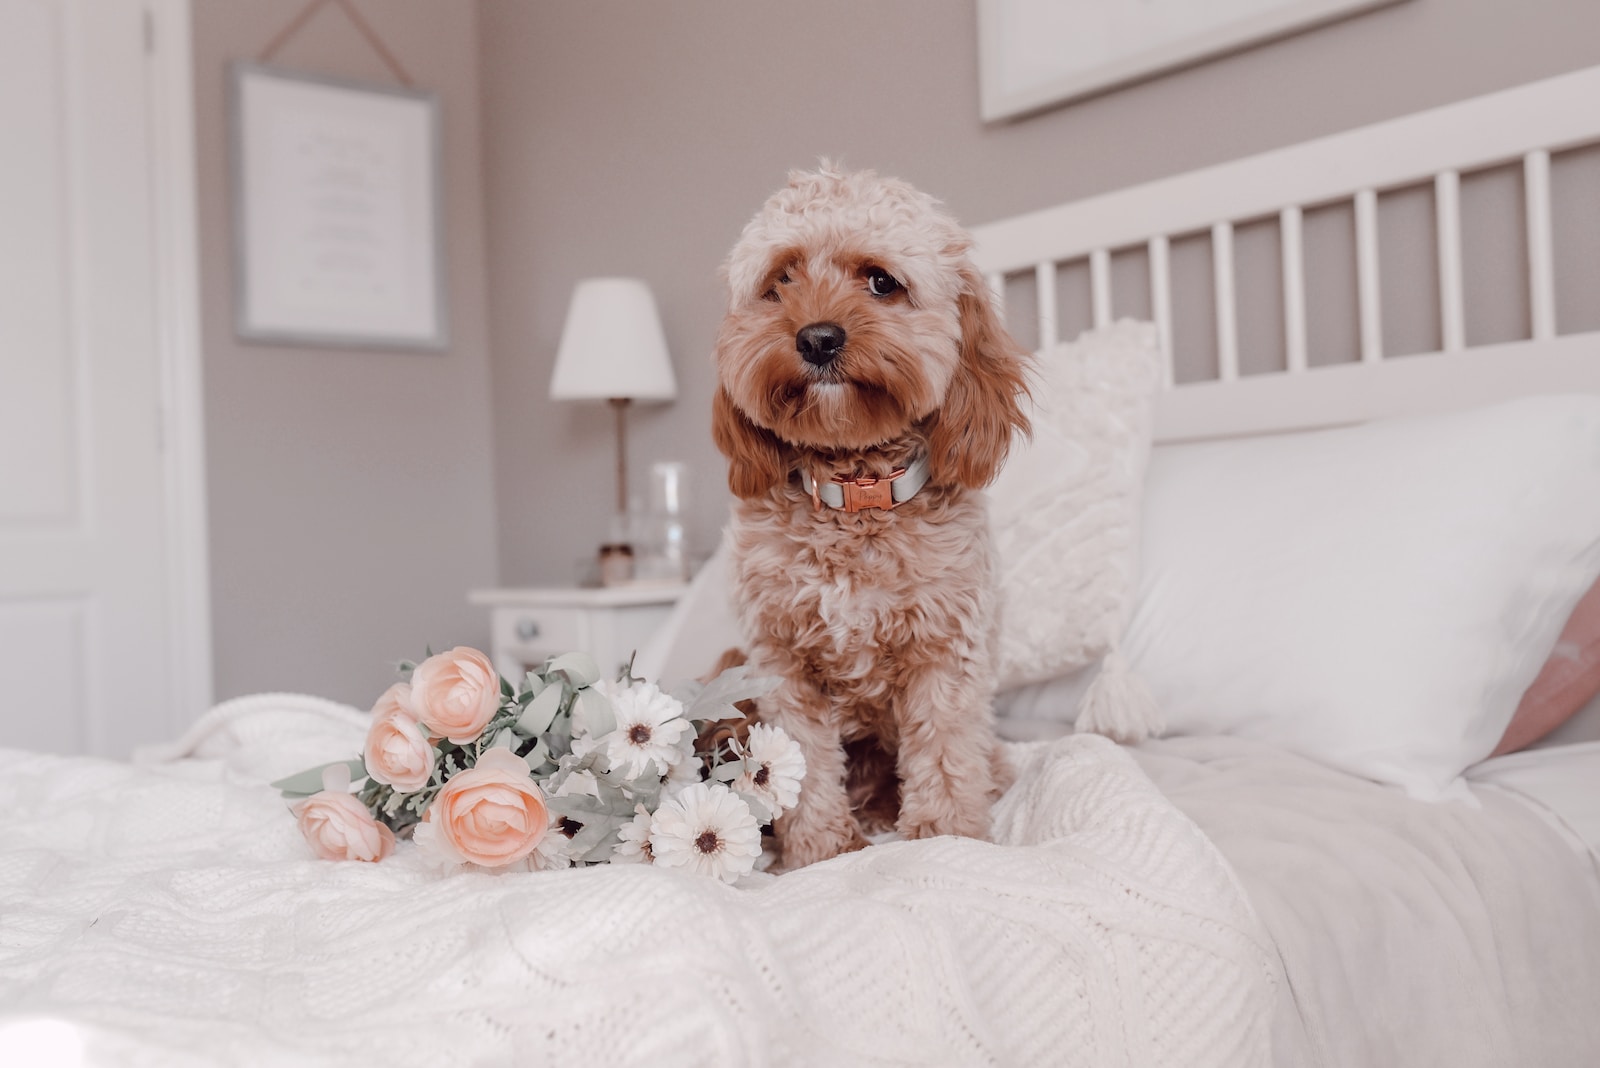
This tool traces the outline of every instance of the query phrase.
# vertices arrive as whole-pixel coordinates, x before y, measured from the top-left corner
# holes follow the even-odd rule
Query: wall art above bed
[[[1054,104],[1097,93],[1172,69],[1188,65],[1401,0],[1179,0],[978,0],[981,115],[985,122],[1016,116]]]
[[[443,349],[448,342],[444,294],[439,99],[424,90],[364,86],[247,63],[236,63],[231,71],[235,241],[236,331],[244,340],[326,346]]]

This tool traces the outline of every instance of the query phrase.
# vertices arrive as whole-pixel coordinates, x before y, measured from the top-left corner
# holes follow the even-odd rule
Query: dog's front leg
[[[903,796],[896,830],[911,840],[948,834],[984,838],[990,830],[990,809],[995,791],[996,741],[992,720],[990,687],[983,681],[986,675],[969,663],[929,667],[915,674],[896,699],[895,712],[899,733],[897,767]]]
[[[806,772],[796,806],[774,822],[774,830],[780,846],[782,867],[793,870],[869,844],[851,810],[845,780],[846,771],[844,751],[829,699],[814,686],[792,678],[760,701],[760,719],[783,729],[799,744],[806,762]]]

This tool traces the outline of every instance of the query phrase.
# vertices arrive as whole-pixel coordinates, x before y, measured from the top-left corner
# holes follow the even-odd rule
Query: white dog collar
[[[919,457],[906,467],[894,471],[884,478],[861,477],[849,479],[837,475],[827,482],[818,482],[802,468],[800,475],[803,490],[811,496],[815,507],[826,506],[851,513],[870,508],[891,510],[912,497],[925,485],[929,477],[929,465],[926,457]]]

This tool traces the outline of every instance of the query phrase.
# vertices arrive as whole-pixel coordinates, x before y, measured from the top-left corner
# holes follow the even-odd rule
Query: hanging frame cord
[[[312,0],[273,38],[260,55],[259,61],[265,63],[324,6],[331,3],[343,10],[347,17],[402,85],[408,88],[414,88],[415,84],[405,69],[370,24],[355,7],[351,0]]]

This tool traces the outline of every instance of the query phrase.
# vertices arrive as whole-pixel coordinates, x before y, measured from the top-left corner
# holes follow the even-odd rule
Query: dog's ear
[[[712,411],[712,431],[714,443],[729,460],[728,480],[730,489],[739,498],[751,498],[764,494],[779,484],[788,474],[783,447],[778,438],[769,431],[754,424],[735,404],[725,388],[719,386],[713,398]]]
[[[926,422],[931,478],[934,482],[953,483],[976,489],[986,485],[995,477],[1009,450],[1014,431],[1029,432],[1030,426],[1022,404],[1028,393],[1029,357],[1009,335],[995,310],[986,282],[976,269],[967,264],[961,271],[963,287],[959,299],[961,342],[960,360],[940,409]]]

